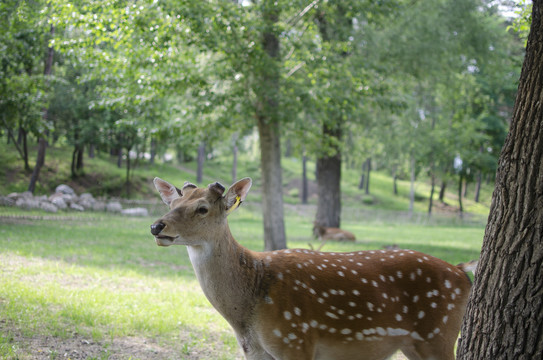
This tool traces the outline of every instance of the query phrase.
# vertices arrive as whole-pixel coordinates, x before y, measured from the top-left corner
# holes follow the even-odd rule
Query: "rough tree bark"
[[[532,23],[510,130],[501,153],[492,203],[478,270],[462,328],[462,335],[458,350],[457,359],[543,359],[543,160],[543,60],[543,0],[533,0]]]
[[[286,237],[284,221],[282,178],[279,121],[279,84],[280,74],[278,65],[279,57],[279,39],[273,28],[279,17],[279,11],[276,1],[265,1],[262,7],[262,15],[266,26],[262,35],[262,44],[268,57],[265,66],[261,66],[260,81],[258,88],[258,101],[256,113],[260,142],[262,181],[262,193],[264,236],[265,250],[273,250],[286,248]]]
[[[341,179],[341,154],[339,149],[336,149],[335,154],[331,155],[324,154],[318,157],[316,165],[317,171],[316,175],[318,187],[318,203],[317,207],[316,220],[321,226],[330,227],[340,227],[341,201],[340,181]],[[333,128],[323,126],[324,139],[335,137],[338,141],[341,137],[341,131],[339,127]]]

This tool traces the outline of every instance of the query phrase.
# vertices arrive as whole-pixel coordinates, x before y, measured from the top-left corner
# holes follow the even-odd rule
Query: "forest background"
[[[1,131],[10,151],[17,152],[30,192],[52,190],[39,187],[39,173],[48,160],[48,147],[71,147],[71,180],[85,182],[85,150],[90,159],[101,153],[116,157],[126,171],[123,196],[139,196],[131,187],[131,170],[135,164],[162,162],[173,154],[177,162],[197,161],[196,182],[203,182],[204,161],[224,156],[232,157],[231,179],[236,179],[237,152],[255,153],[260,160],[265,249],[286,248],[283,214],[282,156],[297,157],[302,161],[301,202],[307,202],[307,161],[314,162],[318,196],[316,220],[326,226],[341,226],[341,169],[360,168],[360,188],[369,193],[370,170],[388,173],[394,180],[393,192],[397,192],[396,179],[408,179],[411,183],[409,214],[413,212],[415,180],[422,177],[430,187],[428,210],[431,214],[435,191],[441,201],[448,186],[456,188],[461,213],[463,190],[474,183],[476,202],[482,182],[493,183],[498,156],[508,128],[523,56],[529,5],[508,1],[465,0],[304,1],[19,1],[11,0],[0,3],[0,95]],[[37,151],[35,165],[29,162],[29,151]]]

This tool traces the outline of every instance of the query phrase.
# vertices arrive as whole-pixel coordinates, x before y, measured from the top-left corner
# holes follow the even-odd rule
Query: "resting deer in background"
[[[150,227],[158,246],[185,245],[199,282],[208,300],[231,325],[247,359],[312,359],[384,359],[400,349],[410,360],[429,359],[454,360],[454,346],[458,336],[471,284],[463,269],[422,253],[408,250],[384,250],[341,253],[289,249],[269,252],[254,252],[238,244],[229,230],[227,216],[244,201],[251,186],[251,180],[246,178],[234,183],[224,195],[225,188],[217,182],[203,189],[187,182],[181,190],[157,177],[154,182],[163,200],[172,209]]]
[[[313,233],[315,237],[324,242],[328,240],[345,241],[355,241],[356,239],[355,235],[348,231],[337,228],[321,226],[318,222],[314,221]]]

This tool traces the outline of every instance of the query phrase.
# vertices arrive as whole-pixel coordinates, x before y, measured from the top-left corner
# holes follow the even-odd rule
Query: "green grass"
[[[108,346],[126,338],[155,339],[164,348],[170,349],[171,358],[236,359],[240,356],[233,333],[227,324],[206,300],[196,280],[185,247],[158,248],[149,234],[149,226],[154,218],[133,219],[116,216],[79,215],[76,220],[29,220],[20,215],[14,218],[0,218],[0,310],[3,322],[0,333],[0,359],[25,359],[24,355],[33,352],[32,343],[20,339],[30,339],[50,337],[61,343],[82,338],[102,344],[101,352],[106,355]],[[345,220],[343,225],[357,236],[357,243],[327,243],[324,251],[345,251],[380,248],[392,244],[429,253],[452,263],[458,263],[477,258],[484,231],[484,223],[460,223],[445,219],[419,222],[391,220],[384,215],[378,218]],[[229,217],[231,230],[240,243],[254,250],[262,250],[262,221],[250,194],[245,205]],[[312,214],[301,214],[287,209],[286,224],[289,247],[309,248]],[[0,216],[12,212],[5,208],[0,208]],[[129,354],[134,360],[138,356]]]

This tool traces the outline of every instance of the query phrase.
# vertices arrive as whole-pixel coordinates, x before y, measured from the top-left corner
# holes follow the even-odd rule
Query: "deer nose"
[[[164,229],[166,225],[164,223],[160,222],[156,223],[151,225],[151,231],[152,235],[156,235],[160,234],[160,232]]]

